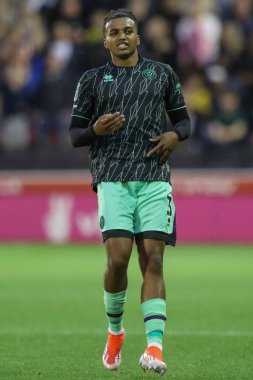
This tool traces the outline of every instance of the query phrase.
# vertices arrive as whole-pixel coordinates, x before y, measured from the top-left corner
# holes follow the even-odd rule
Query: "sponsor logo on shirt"
[[[114,80],[112,75],[106,75],[108,74],[104,75],[103,80],[103,82],[112,82]]]

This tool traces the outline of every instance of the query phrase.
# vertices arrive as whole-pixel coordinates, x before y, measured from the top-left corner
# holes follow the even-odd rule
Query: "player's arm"
[[[182,86],[175,71],[171,68],[169,68],[168,73],[168,83],[165,95],[165,99],[166,109],[168,115],[172,123],[174,133],[177,134],[179,141],[183,141],[189,137],[191,132],[191,125],[190,118],[187,111],[182,90]]]
[[[150,157],[154,154],[157,153],[159,157],[159,160],[163,162],[169,159],[171,154],[177,146],[179,142],[186,139],[190,136],[191,128],[191,124],[189,116],[187,111],[185,107],[178,110],[174,110],[168,113],[168,114],[173,125],[173,129],[149,140],[152,142],[157,143],[157,144],[153,149],[148,152],[147,156]]]
[[[90,79],[86,72],[79,81],[77,85],[74,97],[73,107],[72,112],[70,125],[69,130],[70,141],[74,147],[79,147],[87,145],[91,145],[94,140],[96,139],[96,135],[93,129],[92,122],[94,111],[94,97],[91,85]]]
[[[70,141],[74,147],[88,146],[92,144],[92,143],[96,138],[97,137],[95,133],[92,125],[90,125],[90,120],[88,119],[75,116],[72,115],[69,130]]]
[[[191,132],[191,123],[189,115],[185,106],[182,108],[176,110],[168,111],[168,115],[170,119],[173,126],[173,132],[175,132],[178,137],[178,141],[182,141],[186,139],[190,136]]]
[[[121,128],[125,120],[125,116],[117,112],[116,113],[103,115],[97,119],[97,120],[94,124],[90,125],[90,120],[85,118],[79,118],[75,116],[72,116],[71,121],[69,132],[71,142],[74,147],[78,147],[87,145],[91,145],[94,140],[99,136],[103,136],[110,135],[116,132],[120,128]]]
[[[149,140],[152,142],[157,143],[155,147],[148,152],[147,156],[150,157],[157,152],[160,161],[165,161],[169,159],[171,154],[177,146],[179,142],[185,140],[190,136],[191,130],[191,124],[190,120],[185,104],[180,84],[177,76],[171,68],[168,74],[169,80],[169,84],[166,91],[165,100],[166,107],[168,115],[173,125],[173,129]]]
[[[84,74],[77,86],[74,98],[74,102],[69,131],[70,139],[71,142],[74,147],[89,146],[96,140],[98,136],[103,136],[113,134],[120,128],[121,128],[125,120],[125,116],[117,112],[110,114],[105,114],[99,117],[95,121],[94,112],[95,96],[94,96],[90,80],[86,74]]]

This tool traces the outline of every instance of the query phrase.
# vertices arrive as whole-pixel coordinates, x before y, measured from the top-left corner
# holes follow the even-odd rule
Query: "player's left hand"
[[[159,162],[163,162],[167,161],[170,157],[171,154],[177,146],[179,142],[179,141],[178,137],[176,133],[172,131],[168,132],[166,132],[160,135],[150,139],[148,140],[152,142],[157,142],[157,145],[152,149],[148,152],[147,157],[151,157],[153,154],[157,153],[159,157]]]

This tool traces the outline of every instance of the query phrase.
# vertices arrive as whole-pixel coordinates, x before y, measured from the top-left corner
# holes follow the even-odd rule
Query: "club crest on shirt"
[[[114,80],[112,75],[108,75],[106,73],[103,77],[103,82],[112,82]]]
[[[147,79],[150,79],[151,80],[156,78],[157,76],[156,72],[154,70],[150,69],[144,69],[146,70],[142,71],[142,76]]]

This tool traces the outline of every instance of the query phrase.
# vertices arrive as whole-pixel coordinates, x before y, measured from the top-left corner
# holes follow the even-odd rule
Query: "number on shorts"
[[[168,225],[170,225],[172,212],[171,201],[172,203],[172,197],[169,195],[167,195],[168,203],[168,209],[167,213],[168,217]]]

